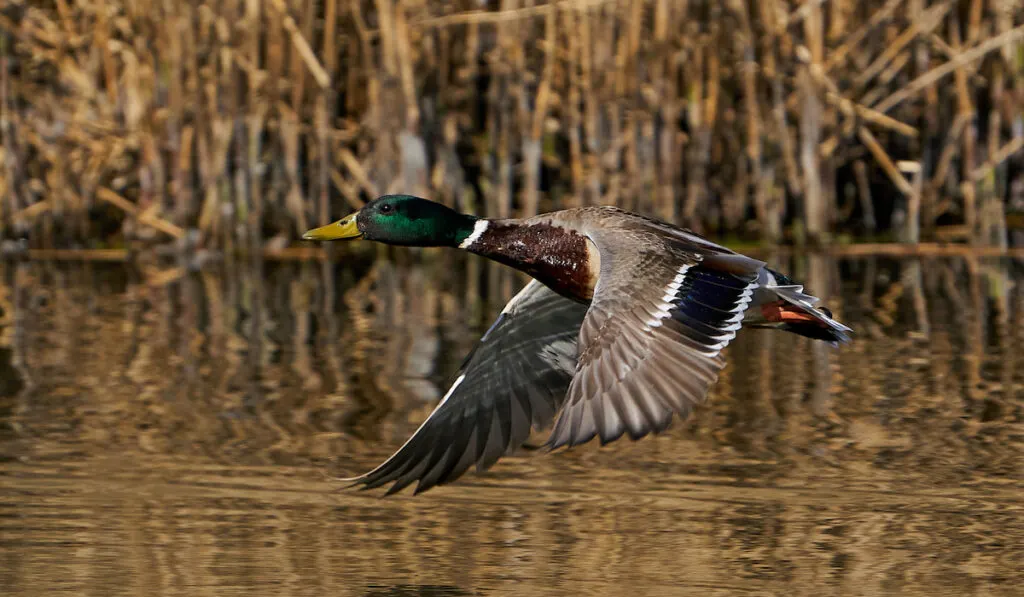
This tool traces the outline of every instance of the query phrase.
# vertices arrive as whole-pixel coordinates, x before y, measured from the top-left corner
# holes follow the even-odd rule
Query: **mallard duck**
[[[401,448],[377,468],[347,481],[370,489],[390,483],[388,495],[417,482],[415,493],[458,479],[474,464],[479,471],[491,467],[501,456],[523,445],[532,431],[552,427],[547,445],[552,448],[581,445],[597,437],[602,445],[628,434],[633,440],[667,429],[675,414],[683,418],[705,398],[723,366],[722,351],[742,326],[779,329],[835,344],[847,342],[851,331],[798,285],[761,261],[742,255],[673,225],[610,206],[573,208],[522,219],[486,219],[463,214],[435,202],[408,195],[386,195],[339,221],[306,232],[303,239],[319,241],[362,238],[392,245],[459,248],[526,272],[532,279],[509,302],[471,352],[439,404]]]

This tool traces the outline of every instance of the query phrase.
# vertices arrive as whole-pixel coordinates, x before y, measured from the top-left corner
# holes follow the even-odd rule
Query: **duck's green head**
[[[456,246],[472,234],[477,218],[457,212],[439,203],[408,195],[385,195],[365,205],[362,209],[334,223],[307,231],[302,238],[308,240],[333,240],[361,238],[394,245],[417,246]]]

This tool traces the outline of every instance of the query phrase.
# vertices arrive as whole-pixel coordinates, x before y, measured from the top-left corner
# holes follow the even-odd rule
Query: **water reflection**
[[[1024,373],[1024,292],[1018,284],[1020,262],[981,258],[768,257],[802,279],[860,333],[857,342],[838,352],[795,336],[756,330],[743,332],[729,350],[730,364],[707,405],[660,437],[548,455],[529,451],[504,459],[492,471],[416,497],[340,492],[327,475],[363,473],[399,446],[425,417],[466,353],[522,279],[510,271],[446,253],[384,250],[379,258],[332,263],[224,263],[193,272],[150,265],[11,263],[0,264],[0,583],[10,595],[67,592],[112,595],[335,594],[342,595],[623,594],[818,592],[828,594],[1012,594],[1019,591],[1024,537],[1021,463]]]

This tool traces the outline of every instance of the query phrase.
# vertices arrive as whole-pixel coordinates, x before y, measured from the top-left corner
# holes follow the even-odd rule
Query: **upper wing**
[[[387,494],[398,491],[417,480],[416,493],[455,480],[475,463],[478,470],[486,469],[506,452],[519,446],[529,437],[531,427],[542,428],[550,424],[562,402],[576,366],[578,334],[588,307],[558,295],[534,279],[511,300],[465,361],[456,380],[436,408],[402,447],[384,463],[366,474],[349,480],[371,489],[394,481]]]
[[[736,254],[710,254],[686,249],[686,245],[661,238],[658,248],[618,248],[607,233],[590,235],[601,254],[601,271],[593,302],[581,328],[578,367],[563,407],[548,442],[553,447],[581,444],[599,435],[602,444],[616,439],[627,431],[633,439],[667,428],[674,412],[685,417],[694,405],[702,401],[724,365],[719,353],[735,335],[757,284],[757,273],[764,263]]]

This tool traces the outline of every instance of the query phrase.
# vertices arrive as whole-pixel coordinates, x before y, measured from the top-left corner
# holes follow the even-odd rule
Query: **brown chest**
[[[471,251],[520,270],[548,286],[564,296],[583,302],[589,302],[592,298],[599,271],[597,251],[587,238],[576,231],[544,223],[506,225],[492,224],[471,247]]]

